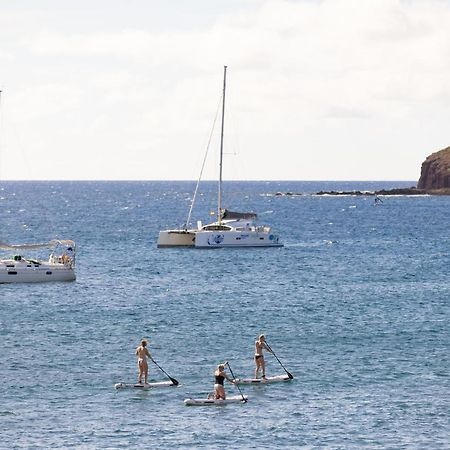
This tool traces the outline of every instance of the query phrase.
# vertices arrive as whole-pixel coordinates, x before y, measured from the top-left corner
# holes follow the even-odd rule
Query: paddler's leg
[[[255,355],[254,360],[255,358],[255,363],[256,367],[255,372],[255,377],[257,380],[259,372],[260,368],[262,368],[263,357],[260,355]],[[264,368],[263,370],[263,377],[264,375]]]
[[[223,386],[218,384],[216,384],[214,385],[215,391],[215,398],[217,399],[221,399],[225,400],[226,398],[226,396],[225,391]]]
[[[140,357],[138,360],[138,384],[142,384],[143,366],[143,361]]]
[[[265,362],[264,357],[261,357],[260,359],[262,371],[262,378],[266,379],[265,368]]]
[[[149,383],[148,382],[148,365],[146,361],[144,361],[143,364],[144,376],[145,384]]]

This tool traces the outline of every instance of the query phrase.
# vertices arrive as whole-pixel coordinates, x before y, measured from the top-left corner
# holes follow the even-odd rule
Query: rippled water
[[[312,192],[324,189],[363,189],[408,186],[413,183],[365,183],[227,182],[225,196],[233,210],[254,210],[281,234],[286,246],[280,249],[235,249],[197,250],[156,248],[157,230],[178,225],[184,222],[194,184],[186,182],[12,182],[0,184],[0,240],[14,242],[43,241],[56,236],[75,239],[78,245],[78,281],[71,283],[1,285],[0,342],[0,448],[279,448],[444,448],[450,446],[450,339],[449,324],[450,274],[449,197],[387,197],[381,206],[374,207],[372,198],[351,197],[273,196],[275,192]],[[290,383],[267,386],[243,386],[249,403],[197,409],[184,406],[183,400],[190,396],[205,396],[212,389],[215,364],[228,359],[236,376],[249,376],[253,370],[253,342],[261,331],[295,380]],[[154,358],[182,386],[152,391],[116,391],[113,386],[118,381],[134,382],[136,375],[134,349],[141,337],[148,337]],[[214,204],[215,183],[206,183],[193,218],[206,220]],[[268,374],[284,373],[275,359],[267,355]],[[150,368],[152,378],[165,378],[153,364]],[[236,389],[228,384],[227,393],[234,394]]]

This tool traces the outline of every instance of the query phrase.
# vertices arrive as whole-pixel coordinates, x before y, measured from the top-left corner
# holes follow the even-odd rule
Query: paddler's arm
[[[235,382],[235,380],[229,377],[226,373],[226,372],[223,371],[222,373],[225,378],[230,382],[234,384]]]
[[[273,351],[265,344],[267,343],[263,343],[263,345],[265,349],[266,350],[270,353],[273,354]]]

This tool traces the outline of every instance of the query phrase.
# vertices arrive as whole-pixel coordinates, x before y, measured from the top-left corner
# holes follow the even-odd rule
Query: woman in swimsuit
[[[224,364],[219,364],[216,369],[214,373],[215,378],[214,391],[215,395],[215,399],[221,399],[225,400],[226,396],[224,388],[224,379],[226,379],[230,382],[234,384],[234,380],[229,377],[228,376],[225,372],[225,368]]]
[[[147,357],[152,358],[147,348],[147,342],[144,338],[141,342],[140,346],[136,348],[135,354],[138,358],[138,384],[142,384],[142,376],[144,376],[144,383],[147,384],[148,376],[148,368]]]
[[[257,341],[255,341],[255,353],[254,358],[256,367],[255,370],[255,379],[257,379],[259,374],[259,370],[262,369],[262,378],[266,378],[265,371],[265,362],[263,352],[263,348],[271,353],[270,349],[267,346],[265,342],[265,335],[260,335]]]

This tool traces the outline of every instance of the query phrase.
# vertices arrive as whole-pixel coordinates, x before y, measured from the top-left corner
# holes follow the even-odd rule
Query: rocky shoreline
[[[409,188],[405,188],[385,189],[374,191],[321,191],[314,194],[317,195],[337,195],[368,196],[391,195],[425,195],[428,193],[424,190],[415,188],[414,186]]]
[[[419,189],[415,187],[408,188],[403,188],[385,189],[373,191],[362,191],[358,190],[348,191],[321,191],[313,193],[281,192],[276,192],[274,196],[302,196],[306,195],[329,196],[391,196],[395,195],[402,196],[429,195],[450,195],[450,188],[436,189]]]
[[[401,195],[405,196],[424,195],[450,195],[450,189],[420,189],[413,187],[409,188],[403,188],[385,189],[374,191],[345,191],[341,192],[335,191],[321,191],[316,193],[315,195],[345,195],[368,196],[378,196]]]

